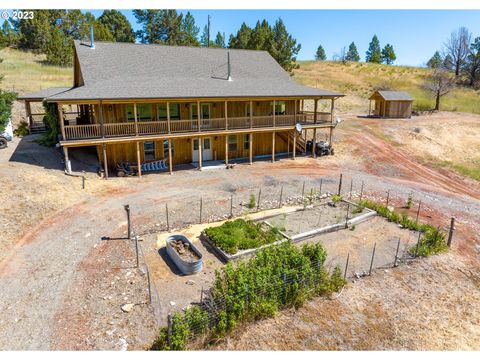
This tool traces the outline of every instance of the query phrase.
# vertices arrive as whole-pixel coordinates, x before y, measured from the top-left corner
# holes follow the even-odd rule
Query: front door
[[[207,137],[206,138],[202,138],[202,161],[206,161],[213,160],[213,153],[211,145],[211,138]],[[198,138],[194,138],[192,144],[192,162],[198,162],[199,158],[199,142]]]

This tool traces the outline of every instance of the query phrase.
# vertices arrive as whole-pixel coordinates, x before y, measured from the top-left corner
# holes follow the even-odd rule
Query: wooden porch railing
[[[65,125],[65,135],[67,140],[73,140],[104,137],[114,137],[143,135],[164,134],[168,133],[168,121],[141,121],[137,122],[107,123],[103,124],[103,132],[100,124],[77,125]],[[252,116],[252,123],[249,117],[228,117],[226,123],[225,118],[203,119],[200,120],[200,132],[217,131],[226,129],[233,130],[253,128],[274,127],[273,115],[268,116]],[[314,116],[313,112],[305,112],[294,115],[275,115],[275,127],[293,126],[297,123],[304,125],[310,125],[314,123]],[[199,132],[198,125],[198,119],[190,119],[186,120],[170,120],[170,133],[176,133]],[[330,122],[330,113],[317,113],[317,124],[324,124]]]

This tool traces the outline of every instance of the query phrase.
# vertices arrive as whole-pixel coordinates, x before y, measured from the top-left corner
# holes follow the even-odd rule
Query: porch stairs
[[[291,146],[293,145],[293,139],[295,135],[297,137],[296,142],[296,151],[301,153],[305,153],[306,151],[306,145],[305,141],[302,137],[298,135],[296,131],[292,132],[288,132],[288,133],[281,132],[277,133],[280,139],[281,139],[286,143],[290,142]]]

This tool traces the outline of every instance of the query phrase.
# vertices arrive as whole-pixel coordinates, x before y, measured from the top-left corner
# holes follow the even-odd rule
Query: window
[[[163,143],[163,153],[164,158],[168,157],[168,140],[164,140]],[[174,157],[174,141],[172,141],[171,144],[172,157]]]
[[[144,160],[146,161],[150,161],[155,160],[155,143],[153,142],[144,142]]]
[[[206,103],[200,105],[201,111],[201,119],[210,119],[210,104]],[[190,111],[191,119],[198,119],[197,104],[198,103],[193,103],[191,104],[190,105]]]
[[[137,120],[140,121],[151,121],[152,119],[152,105],[150,104],[137,104]],[[135,121],[134,114],[134,106],[133,104],[129,104],[128,106],[127,104],[127,120],[132,122]]]
[[[250,140],[250,134],[245,134],[244,137],[244,150],[249,150]]]
[[[230,135],[228,138],[228,150],[229,152],[233,152],[237,151],[237,136],[235,135]]]
[[[275,104],[275,115],[285,115],[286,111],[286,106],[285,101],[276,101]],[[273,103],[271,103],[271,106],[273,106]]]
[[[179,120],[180,118],[180,105],[177,103],[171,103],[169,104],[170,112],[170,119],[173,120]],[[167,112],[166,103],[161,103],[157,105],[158,112],[158,116],[159,120],[167,120]]]

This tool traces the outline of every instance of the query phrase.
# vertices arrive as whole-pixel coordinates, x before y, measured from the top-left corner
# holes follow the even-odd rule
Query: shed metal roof
[[[50,101],[76,100],[181,98],[252,97],[338,97],[343,95],[338,93],[309,87],[297,84],[287,72],[265,51],[172,46],[125,43],[96,42],[94,49],[75,40],[75,47],[85,85],[49,97]],[[230,52],[231,81],[227,80],[227,52]]]
[[[379,90],[374,93],[369,99],[372,100],[378,95],[387,101],[411,101],[415,100],[406,92],[402,91],[393,91]]]

